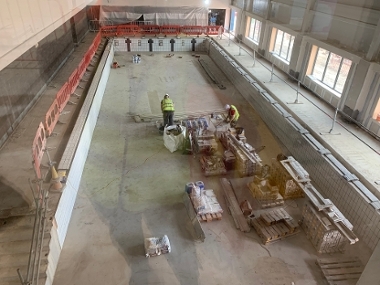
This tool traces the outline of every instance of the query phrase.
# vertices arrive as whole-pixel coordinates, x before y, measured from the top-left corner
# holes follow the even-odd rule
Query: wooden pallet
[[[325,277],[330,285],[347,285],[356,284],[361,275],[363,268],[362,264],[358,257],[347,257],[345,258],[323,258],[317,259],[316,263],[321,269]]]
[[[217,220],[221,220],[222,218],[222,214],[220,213],[206,213],[208,214],[198,215],[198,220],[202,222],[209,222]]]
[[[258,234],[262,239],[263,243],[266,244],[274,242],[288,237],[299,233],[300,232],[298,224],[294,221],[290,215],[282,208],[271,211],[268,211],[260,215],[260,217],[255,218],[251,219],[251,224],[255,229]]]

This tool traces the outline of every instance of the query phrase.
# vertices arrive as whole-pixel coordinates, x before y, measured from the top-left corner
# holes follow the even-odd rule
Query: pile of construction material
[[[289,157],[272,161],[271,176],[271,183],[276,183],[279,187],[280,193],[284,199],[294,198],[306,196],[308,199],[303,208],[302,219],[300,222],[306,234],[319,253],[343,252],[347,244],[353,244],[357,242],[358,238],[353,232],[353,226],[330,200],[323,197],[312,184],[308,173],[293,157]]]
[[[284,204],[284,200],[279,192],[279,188],[270,184],[269,180],[265,179],[261,179],[257,176],[255,176],[253,180],[249,183],[248,182],[248,187],[250,190],[254,198],[256,198],[262,208],[274,207],[283,205]]]
[[[230,151],[235,157],[234,163],[236,168],[238,172],[241,177],[248,176],[252,176],[261,172],[262,163],[260,158],[253,147],[246,142],[246,138],[244,135],[244,130],[239,130],[239,133],[233,128],[229,128],[228,131],[221,134],[220,140],[225,148]]]
[[[250,223],[254,228],[259,236],[261,237],[263,244],[267,244],[289,237],[297,234],[300,232],[298,224],[294,220],[283,208],[281,208],[271,211],[267,211],[263,213],[258,217],[250,219]]]
[[[195,153],[201,152],[212,153],[216,152],[218,148],[218,144],[215,137],[214,131],[209,130],[209,121],[205,117],[201,117],[196,119],[188,119],[183,122],[187,129],[187,134],[191,137],[193,146],[192,152]]]
[[[201,166],[202,170],[203,171],[205,176],[222,175],[226,174],[227,172],[222,158],[217,156],[201,156],[200,159]]]
[[[231,184],[229,180],[225,178],[220,179],[220,180],[224,193],[228,209],[232,216],[236,226],[239,229],[243,232],[250,232],[250,227],[245,216],[244,215],[242,210],[238,202]]]
[[[204,185],[202,181],[198,181],[194,183],[192,182],[187,183],[185,189],[189,196],[195,211],[200,221],[204,221],[209,222],[215,220],[221,220],[222,216],[223,210],[219,203],[213,190],[211,189],[204,189]]]
[[[301,224],[305,232],[307,237],[312,243],[318,252],[319,253],[323,253],[344,252],[347,245],[356,243],[359,240],[353,232],[353,227],[352,225],[329,199],[324,199],[326,202],[325,207],[319,210],[317,206],[311,201],[307,201],[303,207]]]
[[[297,198],[304,197],[304,193],[298,183],[310,182],[309,175],[299,163],[291,156],[287,157],[289,158],[278,161],[277,159],[272,159],[272,164],[270,176],[271,176],[271,184],[278,185],[279,191],[283,199],[293,199]]]
[[[171,252],[171,248],[169,239],[168,239],[167,235],[163,235],[165,236],[159,238],[155,237],[147,238],[145,240],[145,253],[146,257],[150,257],[157,256],[162,254],[169,253]]]

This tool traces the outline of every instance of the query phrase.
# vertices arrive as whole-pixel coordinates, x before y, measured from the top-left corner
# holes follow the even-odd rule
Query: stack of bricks
[[[294,180],[287,170],[283,166],[280,162],[275,159],[272,159],[272,164],[271,171],[270,175],[272,184],[278,185],[281,196],[282,195],[283,199],[292,199],[297,198],[304,197],[304,194],[302,190]]]
[[[272,207],[279,206],[284,204],[284,201],[281,195],[277,186],[272,186],[269,182],[268,180],[260,180],[256,175],[255,177],[251,183],[248,183],[248,186],[254,198],[256,198],[260,204],[262,208]]]
[[[343,252],[348,242],[347,238],[343,236],[334,223],[328,217],[329,214],[327,210],[319,211],[313,206],[311,202],[306,202],[303,209],[302,214],[302,226],[308,238],[312,243],[319,253],[324,253]],[[344,218],[345,223],[351,231],[353,226]],[[337,211],[336,207],[333,208]]]

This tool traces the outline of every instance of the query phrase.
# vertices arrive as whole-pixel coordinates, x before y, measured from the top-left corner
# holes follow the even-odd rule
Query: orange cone
[[[52,166],[51,169],[51,182],[53,189],[58,190],[62,189],[62,185],[60,181],[60,179],[56,170],[54,166]]]

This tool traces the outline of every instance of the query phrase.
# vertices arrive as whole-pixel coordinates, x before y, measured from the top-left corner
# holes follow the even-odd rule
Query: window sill
[[[284,59],[277,54],[276,54],[272,52],[271,51],[272,56],[281,61],[287,65],[291,64],[290,63],[290,62]]]
[[[342,94],[339,93],[325,84],[318,80],[313,76],[311,75],[307,75],[308,78],[315,83],[332,94],[333,95],[339,98],[341,98]]]
[[[259,45],[259,43],[248,37],[246,37],[244,38],[253,44],[257,46]]]

